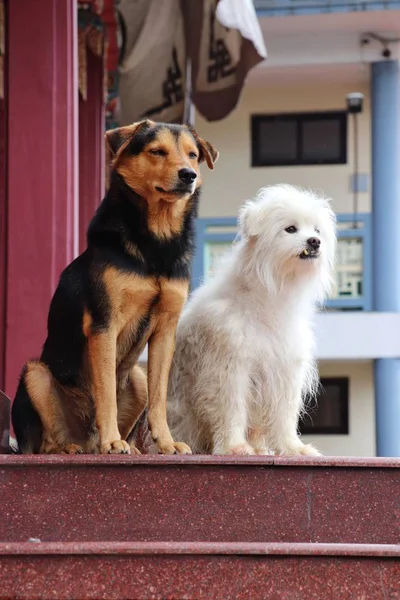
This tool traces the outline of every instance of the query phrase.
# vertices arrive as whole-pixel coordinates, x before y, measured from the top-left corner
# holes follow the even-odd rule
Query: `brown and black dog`
[[[194,227],[201,182],[199,164],[204,160],[212,170],[219,153],[187,126],[159,124],[146,120],[106,132],[106,142],[112,157],[112,170],[109,189],[88,229],[86,250],[64,270],[52,300],[48,317],[48,334],[40,359],[28,362],[24,367],[12,409],[12,419],[20,453],[79,453],[84,452],[121,453],[140,452],[126,440],[148,402],[148,421],[153,439],[161,453],[190,453],[189,447],[172,439],[166,420],[167,383],[174,349],[176,324],[188,293],[191,259],[194,248]],[[148,379],[136,362],[148,342]]]

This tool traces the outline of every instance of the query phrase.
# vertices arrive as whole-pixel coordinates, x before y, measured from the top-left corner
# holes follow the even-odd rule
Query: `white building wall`
[[[235,216],[243,201],[253,196],[261,186],[283,182],[320,190],[333,199],[333,207],[336,212],[345,213],[352,212],[352,195],[350,178],[353,170],[353,147],[352,124],[349,120],[348,164],[342,165],[324,165],[277,167],[251,167],[251,115],[259,113],[270,114],[285,112],[291,113],[311,111],[340,110],[346,107],[345,97],[349,92],[360,91],[365,95],[365,105],[363,114],[359,118],[359,173],[370,173],[370,114],[369,87],[363,70],[359,78],[331,83],[324,81],[320,83],[313,78],[312,85],[269,85],[267,75],[263,73],[262,80],[253,85],[246,86],[239,106],[227,119],[214,123],[207,123],[200,115],[196,114],[195,126],[200,135],[213,144],[221,152],[214,171],[208,171],[207,167],[202,167],[204,183],[199,212],[199,217],[208,217]],[[359,193],[359,212],[367,212],[371,211],[370,180],[368,193]]]
[[[309,435],[301,437],[304,442],[313,442],[324,455],[337,456],[358,456],[371,457],[376,455],[375,418],[373,372],[373,361],[357,362],[347,361],[349,362],[321,362],[319,366],[320,377],[349,377],[349,435]]]

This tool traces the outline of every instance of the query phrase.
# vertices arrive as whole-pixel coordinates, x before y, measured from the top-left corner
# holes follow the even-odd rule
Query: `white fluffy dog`
[[[246,203],[239,212],[239,240],[225,258],[214,277],[195,292],[183,311],[177,330],[176,351],[170,377],[168,411],[173,436],[189,444],[195,453],[251,455],[269,453],[315,455],[319,454],[313,446],[303,444],[297,433],[298,420],[303,408],[305,395],[313,392],[317,381],[311,320],[316,304],[324,299],[331,286],[336,239],[334,215],[327,200],[309,192],[287,185],[277,185],[261,189],[255,199]]]

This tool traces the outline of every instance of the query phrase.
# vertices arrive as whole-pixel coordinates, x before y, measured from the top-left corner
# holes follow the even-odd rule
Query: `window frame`
[[[344,311],[351,310],[358,310],[368,312],[372,311],[372,213],[361,213],[356,215],[350,213],[346,214],[337,214],[338,232],[338,239],[354,238],[354,228],[341,228],[341,225],[352,225],[357,222],[357,236],[363,239],[363,296],[359,298],[350,298],[342,296],[328,299],[324,304],[325,309]],[[195,290],[205,279],[205,247],[208,243],[219,242],[228,242],[233,243],[238,236],[238,228],[237,217],[217,217],[207,218],[201,217],[196,219],[196,242],[191,274],[191,291]],[[235,228],[234,232],[229,233],[222,230],[226,228]],[[216,227],[220,232],[211,231]]]
[[[313,427],[309,427],[301,426],[301,420],[299,420],[298,428],[301,435],[350,435],[349,420],[349,401],[350,379],[349,377],[320,377],[320,388],[324,389],[325,386],[334,385],[338,386],[340,390],[340,409],[341,423],[339,426]]]
[[[347,164],[347,113],[345,110],[335,111],[291,113],[265,114],[255,114],[251,115],[251,167],[296,166],[328,165]],[[338,120],[340,129],[340,155],[337,160],[327,159],[303,159],[301,156],[302,138],[302,124],[305,122],[321,121],[323,120]],[[271,122],[274,121],[296,121],[296,158],[284,160],[278,159],[272,159],[268,161],[262,161],[259,154],[260,140],[260,124],[264,122]]]

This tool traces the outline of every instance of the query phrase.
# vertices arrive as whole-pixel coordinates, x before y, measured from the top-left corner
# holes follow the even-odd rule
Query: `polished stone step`
[[[168,542],[132,543],[124,542],[47,543],[0,543],[0,575],[1,597],[11,598],[104,599],[137,599],[256,600],[356,600],[394,600],[400,597],[400,546],[343,544],[237,543],[196,543]]]
[[[351,459],[317,458],[178,456],[169,457],[151,456],[134,457],[126,456],[22,456],[2,455],[0,459],[0,495],[1,501],[0,542],[26,542],[30,537],[46,542],[250,542],[400,544],[400,459]]]

